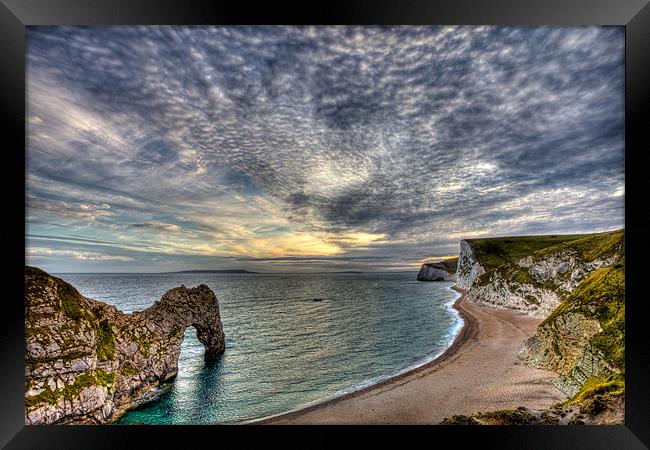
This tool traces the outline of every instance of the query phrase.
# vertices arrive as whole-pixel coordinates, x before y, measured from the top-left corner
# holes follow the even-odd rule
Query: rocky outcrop
[[[449,259],[434,263],[426,263],[422,265],[417,277],[417,281],[456,281],[456,273],[458,258],[447,258]]]
[[[441,269],[429,264],[423,264],[417,276],[417,281],[455,281],[455,274],[450,273],[445,270]]]
[[[537,334],[529,340],[518,356],[529,365],[560,373],[561,377],[551,382],[568,397],[575,395],[589,378],[605,378],[614,373],[620,373],[619,369],[606,360],[603,354],[589,343],[590,339],[603,331],[598,320],[588,318],[581,314],[575,313],[567,313],[554,320],[552,325],[547,323],[539,329]]]
[[[471,243],[467,240],[460,240],[460,249],[457,272],[456,274],[458,287],[466,290],[471,288],[474,284],[478,277],[485,273],[485,268],[477,259]]]
[[[205,345],[205,359],[211,359],[223,352],[225,344],[218,303],[214,294],[205,284],[194,288],[178,287],[169,291],[148,309],[126,315],[113,306],[84,297],[71,285],[36,268],[27,267],[25,275],[25,336],[26,350],[25,418],[26,424],[84,423],[106,423],[115,419],[161,382],[173,378],[178,372],[178,359],[185,329],[189,326],[196,328],[198,340]]]
[[[523,407],[512,410],[502,410],[479,413],[470,416],[464,415],[457,415],[445,418],[440,424],[445,425],[605,425],[620,424],[624,422],[625,405],[623,392],[618,391],[603,394],[590,392],[588,395],[576,402],[566,402],[544,410],[533,410]]]

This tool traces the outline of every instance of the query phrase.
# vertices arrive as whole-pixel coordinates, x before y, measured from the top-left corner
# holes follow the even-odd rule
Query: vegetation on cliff
[[[458,256],[453,258],[448,258],[439,262],[427,263],[423,264],[425,265],[437,268],[446,271],[450,273],[455,273],[457,270]]]
[[[478,413],[473,415],[455,415],[444,419],[440,424],[447,425],[555,425],[616,424],[622,422],[624,413],[624,392],[625,388],[623,376],[618,373],[605,378],[593,378],[588,380],[583,387],[576,395],[545,410],[533,410],[523,407]]]
[[[538,317],[547,317],[587,277],[600,268],[608,267],[624,256],[624,234],[623,230],[587,235],[572,235],[573,240],[563,235],[564,242],[544,247],[525,256],[525,249],[534,248],[532,238],[524,241],[526,245],[517,247],[515,252],[510,246],[510,254],[521,258],[483,272],[475,278],[470,288],[472,297],[491,304],[517,309]],[[479,250],[478,264],[487,264],[492,258]],[[502,251],[505,247],[500,244],[509,239],[499,238],[495,240],[497,251]],[[549,244],[549,238],[544,236],[539,246]],[[490,240],[486,239],[481,242],[483,252]],[[472,247],[475,254],[476,249]]]
[[[556,334],[556,339],[561,339],[558,328],[562,318],[571,313],[577,313],[587,318],[597,320],[602,331],[589,338],[588,343],[595,349],[599,350],[609,364],[624,372],[625,332],[625,267],[624,256],[613,265],[596,270],[574,289],[558,307],[540,324],[540,328],[547,328]]]
[[[506,264],[514,262],[545,248],[572,241],[582,238],[589,235],[574,234],[576,235],[549,235],[527,236],[516,236],[492,238],[472,239],[467,239],[473,249],[475,258],[485,269],[488,272]]]
[[[530,339],[523,353],[523,358],[538,367],[554,370],[575,381],[563,391],[573,394],[591,377],[600,377],[617,373],[624,373],[625,331],[625,282],[624,231],[598,234],[559,246],[588,264],[594,261],[610,261],[608,265],[593,268],[571,291],[562,296],[561,302],[540,324],[537,335]],[[536,254],[534,258],[543,258],[550,254],[548,249]],[[558,274],[553,282],[559,284],[568,274]]]
[[[225,343],[217,299],[212,291],[205,285],[189,289],[184,286],[170,290],[148,309],[130,314],[124,314],[112,306],[84,297],[71,285],[36,268],[25,267],[25,423],[31,424],[76,423],[105,423],[113,420],[131,406],[134,398],[176,375],[181,344],[186,326],[193,326],[197,331],[197,338],[205,345],[205,358],[209,359],[223,352]]]

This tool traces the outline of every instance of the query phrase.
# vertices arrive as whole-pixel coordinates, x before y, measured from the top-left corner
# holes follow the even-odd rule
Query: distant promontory
[[[170,273],[185,273],[206,274],[220,274],[218,273],[225,274],[256,274],[259,272],[254,272],[243,269],[227,269],[223,270],[189,270],[181,271],[167,272]]]
[[[453,258],[449,258],[439,262],[433,263],[427,263],[423,264],[417,276],[417,281],[456,281],[456,273],[458,260],[458,256]]]

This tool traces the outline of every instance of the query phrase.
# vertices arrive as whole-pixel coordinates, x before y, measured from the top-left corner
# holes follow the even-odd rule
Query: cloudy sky
[[[460,239],[486,236],[606,231],[624,226],[624,29],[620,27],[546,28],[452,27],[29,27],[27,45],[27,262],[53,272],[153,272],[194,269],[245,269],[259,271],[416,270],[422,261],[458,253]]]

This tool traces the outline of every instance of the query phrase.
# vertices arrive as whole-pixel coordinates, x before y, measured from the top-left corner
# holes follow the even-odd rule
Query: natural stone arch
[[[159,338],[173,342],[178,339],[182,340],[186,327],[193,326],[197,331],[197,337],[204,346],[206,359],[210,359],[224,351],[225,345],[223,329],[220,319],[220,314],[218,302],[214,294],[207,285],[202,284],[195,288],[186,288],[184,285],[170,290],[158,301],[141,313],[141,318],[135,321],[135,326],[142,327],[143,321],[147,329],[152,329]]]
[[[36,268],[26,267],[25,280],[26,295],[25,299],[26,367],[26,424],[53,423],[102,423],[113,420],[133,404],[133,400],[161,382],[174,377],[178,371],[178,359],[186,327],[191,326],[197,330],[197,337],[205,348],[205,359],[210,360],[225,350],[225,340],[216,296],[205,284],[192,289],[184,286],[172,289],[146,310],[125,315],[113,306],[84,297],[71,285]]]
[[[204,345],[205,351],[204,357],[206,361],[212,360],[218,356],[223,352],[224,348],[223,344],[224,340],[223,333],[220,335],[210,326],[207,327],[198,323],[192,323],[191,325],[196,331],[197,339]]]

